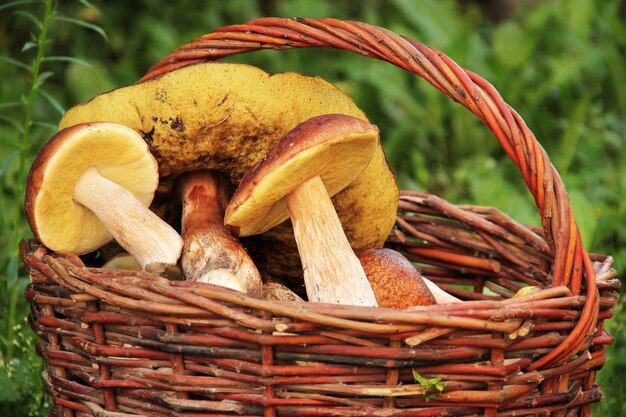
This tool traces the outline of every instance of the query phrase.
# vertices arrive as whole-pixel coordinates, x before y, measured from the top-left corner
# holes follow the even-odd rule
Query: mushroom
[[[386,248],[366,248],[364,249],[355,249],[355,253],[362,265],[380,306],[401,309],[416,306],[422,306],[436,304],[443,304],[461,301],[442,290],[435,284],[423,277],[409,260],[400,253],[394,250]]]
[[[133,256],[126,252],[120,252],[105,262],[102,266],[103,269],[130,270],[128,271],[140,271],[141,267]]]
[[[292,301],[303,302],[304,300],[294,292],[290,289],[281,283],[270,279],[269,279],[263,284],[262,299],[266,300],[283,301]]]
[[[294,233],[302,263],[306,290],[309,301],[316,302],[376,306],[376,299],[362,267],[343,231],[342,226],[330,198],[353,181],[369,163],[379,143],[377,127],[365,121],[351,116],[333,114],[314,117],[300,124],[292,130],[254,167],[245,175],[226,209],[225,224],[233,229],[240,237],[262,233],[291,217]]]
[[[115,255],[104,263],[101,268],[106,269],[111,269],[131,271],[141,271],[142,268],[133,256],[126,252],[120,252]],[[178,281],[182,279],[182,275],[180,269],[176,264],[175,266],[167,267],[160,275],[172,280],[176,280]]]
[[[288,132],[301,122],[318,115],[335,113],[349,115],[365,120],[366,116],[346,94],[321,78],[292,73],[269,74],[253,66],[233,63],[210,62],[193,65],[170,72],[155,79],[102,94],[67,111],[59,124],[62,128],[88,121],[107,120],[120,123],[140,132],[159,164],[160,184],[152,209],[172,225],[180,225],[179,198],[173,198],[178,179],[183,173],[203,169],[213,170],[227,174],[235,187],[246,173]],[[381,247],[394,224],[398,200],[398,190],[394,176],[386,161],[382,146],[378,144],[370,163],[350,185],[333,197],[333,203],[344,227],[345,234],[353,247]],[[261,235],[241,239],[262,275],[269,275],[295,289],[302,281],[302,270],[291,225],[287,222]]]
[[[225,175],[209,170],[199,170],[184,174],[181,178],[182,218],[182,236],[184,244],[180,261],[181,269],[186,280],[209,283],[230,288],[255,296],[261,296],[263,284],[259,272],[245,250],[236,238],[223,224],[224,213],[231,191],[230,181]]]
[[[30,226],[38,240],[53,251],[82,254],[94,251],[114,238],[137,260],[143,269],[155,273],[160,273],[168,266],[175,265],[181,253],[182,240],[175,230],[148,209],[153,198],[158,182],[157,164],[140,135],[126,126],[107,122],[95,122],[82,124],[61,130],[42,148],[35,160],[28,175],[25,204],[25,209]]]

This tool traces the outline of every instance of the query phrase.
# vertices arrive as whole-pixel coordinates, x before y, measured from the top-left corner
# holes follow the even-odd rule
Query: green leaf
[[[55,75],[54,74],[54,73],[50,71],[45,71],[47,72],[42,72],[37,78],[34,83],[34,87],[35,89],[39,89],[45,82],[45,81]]]
[[[21,400],[21,395],[18,384],[16,384],[15,377],[11,377],[12,374],[8,370],[2,369],[2,378],[0,378],[0,402],[5,403],[12,403]]]
[[[90,63],[85,60],[79,58],[66,56],[50,56],[48,57],[43,58],[44,61],[59,62],[67,62],[74,63],[90,68],[93,66]]]
[[[42,95],[52,106],[52,107],[58,111],[61,116],[65,115],[65,110],[63,106],[58,102],[59,101],[50,95],[50,94],[43,90],[39,90],[38,93]]]
[[[108,42],[108,38],[104,30],[98,26],[94,24],[78,19],[65,16],[55,16],[54,19],[67,22],[93,31],[97,33],[101,36]]]
[[[4,174],[13,161],[19,155],[19,151],[15,150],[7,155],[0,163],[0,175]]]
[[[29,41],[22,46],[21,52],[24,52],[30,49],[37,47],[37,45],[35,42]]]
[[[30,71],[30,67],[22,62],[9,57],[4,56],[0,55],[0,61],[3,61],[8,63],[14,66]]]
[[[414,368],[412,371],[413,376],[416,381],[422,385],[426,384],[426,379],[421,376]]]
[[[0,120],[12,126],[21,133],[23,132],[23,128],[22,126],[18,121],[11,117],[3,115],[0,115]]]
[[[59,130],[58,126],[52,123],[46,122],[36,121],[32,123],[35,126],[39,126],[50,130],[54,133],[55,133]]]
[[[0,11],[14,7],[23,5],[39,3],[35,0],[17,0],[19,1],[15,1],[2,5],[0,5]]]
[[[22,103],[20,102],[3,102],[5,103],[0,103],[0,109],[7,108],[18,107],[22,105]]]
[[[39,28],[40,28],[42,24],[41,20],[31,13],[23,10],[19,10],[12,12],[15,14],[26,18],[32,22]]]
[[[87,7],[91,7],[91,8],[95,7],[92,3],[87,0],[78,0],[81,4]]]

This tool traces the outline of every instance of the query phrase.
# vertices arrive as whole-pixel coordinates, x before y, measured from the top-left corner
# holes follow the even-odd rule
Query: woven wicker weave
[[[610,257],[590,255],[583,248],[562,181],[539,144],[520,118],[485,80],[461,68],[443,54],[381,28],[360,23],[323,19],[265,19],[221,29],[186,44],[152,67],[142,81],[192,63],[255,50],[318,47],[339,48],[387,61],[418,75],[475,114],[491,130],[520,171],[538,206],[543,228],[539,230],[521,225],[493,208],[454,205],[435,196],[410,192],[401,193],[397,226],[387,243],[421,265],[422,273],[467,302],[458,304],[424,307],[401,311],[379,308],[263,301],[207,284],[176,282],[141,272],[107,270],[86,266],[80,258],[49,252],[35,241],[23,241],[20,248],[32,281],[26,292],[32,308],[31,326],[41,339],[37,349],[48,367],[43,377],[55,403],[53,416],[93,415],[113,417],[129,415],[166,416],[515,416],[522,415],[589,416],[590,404],[601,399],[602,389],[595,384],[595,372],[605,363],[605,345],[613,340],[602,327],[617,299],[618,282]],[[441,377],[443,391],[415,382],[414,371],[426,378]],[[544,288],[528,295],[512,297],[519,288],[528,284]]]

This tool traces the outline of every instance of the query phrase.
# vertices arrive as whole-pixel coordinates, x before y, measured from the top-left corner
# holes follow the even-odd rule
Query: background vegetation
[[[28,280],[20,265],[16,242],[31,235],[22,213],[24,177],[38,149],[53,133],[64,109],[101,92],[135,82],[152,63],[182,43],[218,27],[262,16],[338,17],[380,25],[442,51],[463,66],[489,80],[525,120],[546,149],[568,187],[584,243],[590,251],[613,255],[620,272],[626,267],[626,87],[626,2],[622,0],[518,1],[402,0],[376,1],[309,0],[149,1],[62,1],[25,0],[4,2],[0,5],[0,280],[0,415],[48,415],[48,406],[39,380],[42,364],[34,352],[34,340],[25,320],[29,309],[22,295]],[[414,76],[362,57],[333,51],[308,50],[283,52],[261,52],[231,59],[255,64],[269,71],[291,70],[321,76],[343,87],[381,128],[387,153],[402,187],[429,191],[458,203],[468,202],[495,206],[522,222],[538,224],[537,212],[518,174],[489,132],[469,113]],[[609,353],[610,360],[599,376],[607,395],[595,413],[607,416],[626,415],[626,394],[619,378],[626,372],[626,332],[622,307],[609,325],[616,340]]]

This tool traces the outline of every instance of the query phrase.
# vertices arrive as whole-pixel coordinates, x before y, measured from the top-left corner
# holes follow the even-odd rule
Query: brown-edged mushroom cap
[[[55,251],[81,254],[93,251],[114,238],[130,253],[135,257],[143,268],[155,272],[160,272],[165,266],[175,264],[180,254],[182,240],[175,231],[147,208],[153,198],[158,182],[158,170],[156,162],[142,138],[130,128],[115,123],[99,122],[81,124],[59,131],[40,151],[30,170],[27,183],[25,207],[29,223],[36,237],[46,246]]]
[[[306,180],[319,176],[323,182],[330,198],[346,187],[366,168],[378,145],[378,128],[363,120],[350,116],[333,114],[314,117],[298,125],[292,130],[254,167],[245,176],[231,199],[226,212],[225,223],[236,231],[239,236],[247,236],[262,233],[290,218],[286,198],[298,186]]]
[[[291,217],[295,236],[303,267],[305,283],[309,301],[361,305],[376,305],[376,300],[362,267],[353,252],[343,230],[330,198],[349,184],[366,168],[379,144],[378,127],[352,116],[332,114],[314,117],[300,124],[286,135],[281,140],[263,159],[245,175],[226,209],[225,224],[244,236],[263,232]]]

